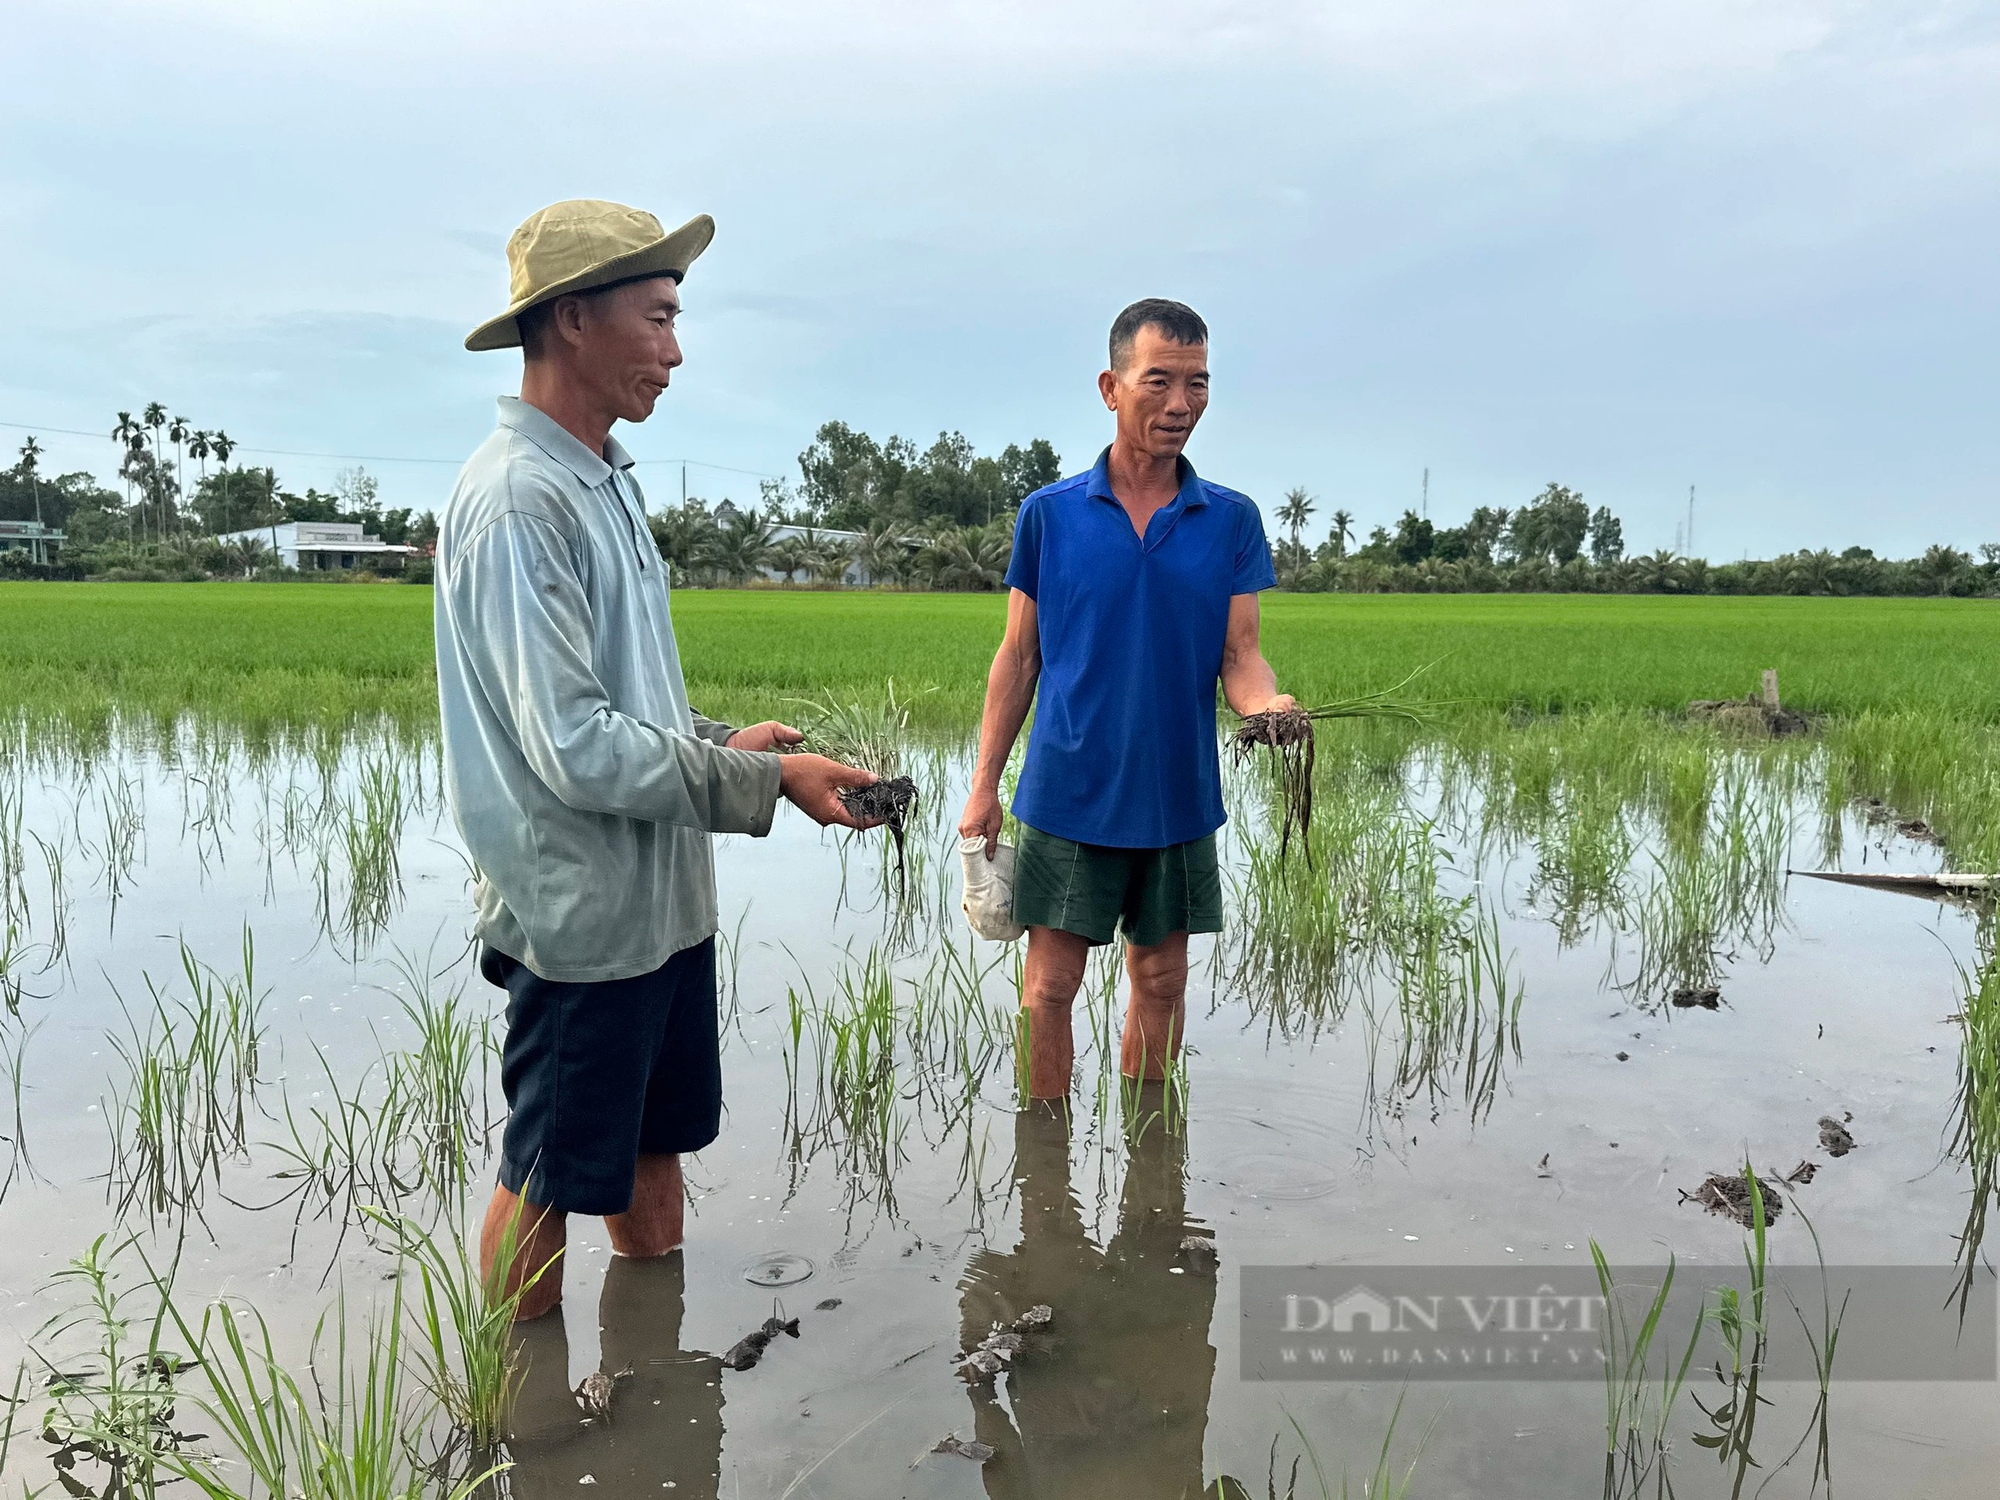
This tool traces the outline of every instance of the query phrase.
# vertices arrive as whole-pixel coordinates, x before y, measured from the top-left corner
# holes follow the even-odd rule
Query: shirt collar
[[[1183,456],[1178,459],[1181,482],[1175,501],[1169,503],[1186,508],[1208,505],[1209,499],[1190,462]],[[1090,472],[1087,487],[1087,496],[1117,502],[1109,477],[1108,466],[1110,450],[1108,446],[1100,455]]]
[[[630,469],[635,461],[615,438],[608,437],[605,454],[601,456],[592,453],[570,433],[540,409],[517,397],[503,395],[498,398],[499,425],[519,433],[572,473],[586,487],[595,488],[603,484],[613,471]]]

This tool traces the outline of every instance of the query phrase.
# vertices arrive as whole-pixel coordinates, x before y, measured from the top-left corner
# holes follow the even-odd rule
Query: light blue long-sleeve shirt
[[[595,455],[546,414],[517,398],[501,397],[499,426],[464,465],[441,519],[437,558],[435,634],[445,764],[453,815],[477,867],[477,936],[548,980],[602,982],[648,973],[718,928],[710,833],[768,834],[779,791],[778,756],[722,748],[730,730],[691,712],[670,615],[667,571],[652,542],[630,458],[614,439]]]

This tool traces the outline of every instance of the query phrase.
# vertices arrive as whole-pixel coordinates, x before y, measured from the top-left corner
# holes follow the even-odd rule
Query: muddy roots
[[[1236,756],[1240,763],[1262,748],[1271,750],[1277,758],[1281,808],[1281,863],[1287,856],[1291,834],[1296,827],[1309,865],[1311,860],[1309,839],[1312,810],[1314,751],[1313,716],[1297,707],[1287,710],[1257,713],[1244,718],[1232,739]]]
[[[906,894],[906,873],[905,858],[907,817],[917,798],[917,789],[909,776],[898,776],[858,788],[843,788],[837,793],[843,806],[852,816],[863,822],[879,822],[888,829],[896,847],[899,900]]]

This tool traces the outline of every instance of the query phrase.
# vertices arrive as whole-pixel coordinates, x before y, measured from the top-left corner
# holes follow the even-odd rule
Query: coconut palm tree
[[[274,560],[273,552],[262,539],[253,535],[246,535],[224,546],[224,555],[230,566],[238,570],[244,579],[251,578],[260,569]]]
[[[815,582],[839,584],[844,581],[847,570],[856,557],[854,543],[838,540],[828,540],[811,556],[809,572]]]
[[[892,527],[884,525],[864,532],[854,545],[854,558],[869,583],[877,583],[897,577],[909,550]]]
[[[1683,580],[1683,570],[1680,559],[1668,548],[1661,548],[1654,553],[1633,560],[1634,566],[1633,576],[1638,588],[1643,592],[1660,593],[1676,592]]]
[[[773,526],[759,517],[754,511],[731,511],[722,521],[711,540],[709,554],[703,561],[734,583],[742,583],[754,576],[765,563],[771,548]]]
[[[1943,596],[1949,594],[1961,575],[1970,564],[1969,556],[1948,545],[1932,545],[1917,563],[1917,573],[1934,584],[1938,595]]]
[[[19,470],[29,478],[34,501],[36,522],[38,526],[44,521],[39,499],[38,465],[42,450],[37,438],[30,434],[20,449]]]
[[[995,528],[956,528],[938,534],[924,551],[921,565],[933,586],[939,589],[985,591],[997,588],[1004,579],[1008,562],[1009,540]]]
[[[1332,514],[1329,539],[1332,543],[1337,557],[1345,556],[1354,534],[1354,518],[1351,513],[1344,509],[1338,509]]]
[[[1790,559],[1787,574],[1787,585],[1793,592],[1810,595],[1832,594],[1836,568],[1836,558],[1827,549],[1799,552]]]
[[[809,571],[809,555],[806,540],[800,537],[790,537],[771,545],[763,559],[763,565],[782,574],[784,582],[789,586],[800,571]]]
[[[1287,491],[1278,510],[1278,518],[1289,530],[1292,541],[1296,547],[1299,533],[1309,519],[1315,507],[1314,500],[1302,486]]]

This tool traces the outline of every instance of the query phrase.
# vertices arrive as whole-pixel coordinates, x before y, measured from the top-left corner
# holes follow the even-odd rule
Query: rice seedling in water
[[[1405,1104],[1423,1093],[1430,1099],[1435,1120],[1439,1103],[1455,1093],[1474,1124],[1490,1113],[1508,1058],[1520,1058],[1518,1018],[1524,987],[1510,978],[1497,919],[1490,913],[1472,913],[1469,927],[1447,932],[1434,927],[1419,929],[1423,942],[1412,962],[1403,963],[1396,975],[1398,1033],[1395,1064],[1389,1081],[1389,1111],[1400,1119]],[[1371,1076],[1370,1092],[1380,1098],[1378,1083]],[[1456,1091],[1448,1085],[1454,1074],[1462,1080]],[[1371,1028],[1379,1027],[1381,1019],[1371,1014]]]
[[[230,1455],[193,1451],[163,1454],[160,1466],[193,1484],[210,1500],[466,1500],[506,1468],[502,1463],[447,1481],[418,1458],[418,1445],[431,1426],[435,1405],[409,1389],[403,1345],[404,1300],[401,1279],[388,1307],[376,1310],[366,1329],[360,1358],[351,1358],[345,1298],[320,1318],[312,1337],[307,1379],[302,1383],[279,1357],[262,1313],[222,1301],[209,1305],[195,1327],[168,1300],[167,1309],[182,1337],[198,1352],[206,1390],[188,1396],[205,1411]]]
[[[1807,1342],[1817,1383],[1817,1399],[1798,1444],[1776,1468],[1784,1468],[1792,1462],[1808,1441],[1815,1441],[1812,1492],[1816,1494],[1823,1480],[1831,1494],[1830,1388],[1840,1333],[1851,1293],[1845,1292],[1837,1313],[1831,1301],[1823,1249],[1815,1227],[1795,1200],[1792,1206],[1811,1236],[1820,1273],[1820,1314],[1817,1334],[1787,1286],[1783,1288]]]
[[[102,866],[101,880],[115,907],[138,856],[138,839],[145,823],[141,783],[120,773],[115,776],[107,772],[99,781],[98,791],[103,818],[103,837],[96,853]]]
[[[1673,1493],[1667,1466],[1667,1430],[1699,1342],[1707,1310],[1700,1308],[1678,1364],[1673,1361],[1671,1349],[1665,1349],[1656,1389],[1651,1362],[1677,1269],[1671,1256],[1660,1287],[1635,1323],[1600,1247],[1593,1238],[1590,1248],[1604,1304],[1603,1343],[1606,1446],[1603,1486],[1604,1500],[1624,1500],[1642,1495],[1650,1479],[1657,1497]]]
[[[350,939],[385,929],[402,894],[399,858],[400,839],[407,812],[399,758],[387,753],[366,759],[358,776],[359,803],[349,798],[343,809],[343,832],[348,874],[343,929]]]
[[[1988,950],[1974,972],[1955,962],[1964,994],[1957,1016],[1961,1034],[1952,1133],[1947,1146],[1947,1157],[1965,1164],[1971,1175],[1971,1190],[1965,1225],[1958,1237],[1958,1297],[1961,1321],[1965,1317],[1986,1232],[1988,1211],[2000,1186],[2000,953]]]
[[[419,1034],[415,1052],[387,1056],[392,1079],[391,1091],[407,1095],[418,1134],[413,1145],[423,1161],[424,1180],[439,1191],[464,1190],[469,1181],[471,1149],[483,1150],[496,1123],[491,1111],[490,1068],[497,1051],[490,1015],[473,1016],[465,1003],[463,984],[455,985],[440,999],[432,994],[425,965],[400,952],[395,963],[411,994],[392,993]]]
[[[1717,1364],[1715,1374],[1725,1393],[1712,1409],[1693,1395],[1711,1430],[1693,1435],[1695,1445],[1714,1451],[1725,1472],[1734,1466],[1732,1496],[1740,1495],[1750,1469],[1757,1466],[1751,1450],[1760,1409],[1771,1404],[1760,1392],[1770,1329],[1767,1317],[1767,1219],[1764,1189],[1752,1167],[1746,1161],[1743,1175],[1749,1191],[1751,1214],[1751,1239],[1745,1250],[1749,1289],[1747,1308],[1741,1290],[1728,1286],[1717,1288],[1714,1318],[1731,1360],[1727,1373]]]
[[[24,1099],[24,1062],[27,1043],[41,1024],[28,1025],[15,1015],[0,1021],[0,1080],[4,1080],[12,1118],[6,1141],[9,1151],[9,1162],[4,1178],[0,1180],[0,1199],[4,1196],[17,1177],[24,1172],[34,1176],[33,1164],[27,1148]]]
[[[894,978],[880,950],[871,948],[858,970],[850,963],[837,973],[832,999],[822,1006],[810,986],[788,987],[789,1039],[784,1055],[789,1088],[785,1129],[794,1174],[822,1150],[831,1152],[844,1179],[878,1188],[887,1204],[892,1202],[894,1172],[904,1158],[903,1138],[908,1125],[900,1111],[896,1046],[899,1031]],[[812,1053],[810,1084],[805,1053],[809,1041]]]
[[[253,938],[245,927],[242,977],[225,977],[197,960],[183,941],[179,956],[192,993],[187,1000],[171,999],[144,975],[152,1004],[143,1021],[123,1005],[129,1034],[110,1033],[110,1041],[128,1071],[127,1083],[113,1106],[105,1111],[114,1156],[108,1179],[121,1215],[138,1205],[154,1215],[179,1207],[198,1215],[207,1185],[219,1182],[224,1161],[243,1156],[262,1033],[262,994],[255,985]]]
[[[512,1294],[503,1292],[516,1254],[521,1206],[504,1229],[492,1276],[482,1276],[462,1227],[453,1226],[442,1239],[406,1216],[369,1209],[370,1217],[386,1230],[402,1258],[417,1269],[423,1301],[415,1316],[424,1381],[470,1451],[473,1467],[488,1466],[508,1432],[512,1403],[522,1375],[513,1321],[522,1298],[556,1262],[535,1268]]]

